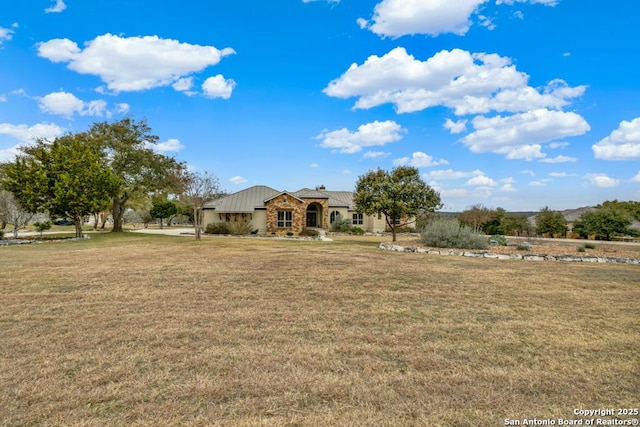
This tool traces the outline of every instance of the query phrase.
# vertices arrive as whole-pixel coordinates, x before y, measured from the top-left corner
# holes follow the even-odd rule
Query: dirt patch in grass
[[[206,239],[200,242],[181,237],[124,235],[100,235],[86,241],[4,248],[0,252],[0,425],[389,425],[469,426],[504,425],[504,418],[573,418],[573,408],[636,407],[640,381],[640,306],[640,280],[636,266],[599,264],[521,263],[381,251],[373,239],[346,238],[333,242],[301,242],[270,239]]]

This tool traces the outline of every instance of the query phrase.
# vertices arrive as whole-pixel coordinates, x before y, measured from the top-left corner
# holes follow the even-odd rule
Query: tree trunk
[[[201,223],[200,210],[199,208],[194,206],[194,219],[195,235],[195,239],[197,240],[201,240]]]
[[[120,197],[116,196],[113,199],[113,210],[112,208],[113,225],[112,232],[123,232],[123,219],[125,207],[125,203],[129,199],[126,193]]]
[[[163,229],[163,218],[160,218],[160,229]]]
[[[7,224],[8,223],[4,220],[0,221],[0,230],[4,230],[6,228]]]
[[[390,220],[389,216],[385,213],[384,212],[385,217],[385,221],[387,224],[392,233],[392,241],[395,242],[396,240],[396,233],[395,224],[392,223],[395,222],[394,219],[392,219]]]
[[[94,215],[94,228],[93,226],[94,231],[96,231],[98,226],[99,220],[99,213],[95,212],[97,213],[92,214]]]
[[[83,218],[80,216],[76,216],[72,219],[74,220],[75,232],[75,237],[78,238],[82,238],[83,236],[82,226],[83,224]]]

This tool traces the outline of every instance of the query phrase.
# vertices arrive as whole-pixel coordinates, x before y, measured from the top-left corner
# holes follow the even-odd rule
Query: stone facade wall
[[[288,194],[283,194],[271,200],[266,203],[266,233],[285,234],[290,231],[297,235],[302,229],[306,227],[306,219],[307,209],[310,204],[316,203],[322,207],[321,212],[317,212],[322,216],[322,227],[327,230],[329,226],[329,212],[327,199],[305,199],[302,201]],[[282,228],[277,226],[277,211],[292,211],[292,227],[288,227]]]
[[[316,203],[321,206],[321,212],[317,212],[321,215],[321,228],[322,228],[328,231],[330,226],[329,221],[329,213],[330,215],[328,204],[328,199],[308,199],[304,198],[305,203],[304,224],[306,227],[306,210],[310,204]],[[318,220],[320,221],[320,217]]]

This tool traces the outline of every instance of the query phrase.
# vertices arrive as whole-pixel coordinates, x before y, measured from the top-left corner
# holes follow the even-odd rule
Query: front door
[[[317,227],[317,212],[313,211],[308,211],[307,213],[307,217],[306,226],[309,227]]]

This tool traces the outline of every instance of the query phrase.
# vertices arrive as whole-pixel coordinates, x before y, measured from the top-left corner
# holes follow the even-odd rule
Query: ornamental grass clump
[[[485,249],[487,246],[487,239],[479,233],[473,231],[470,227],[460,224],[457,219],[437,218],[422,229],[421,236],[421,242],[428,246],[445,248],[446,247],[454,248],[477,249]]]

